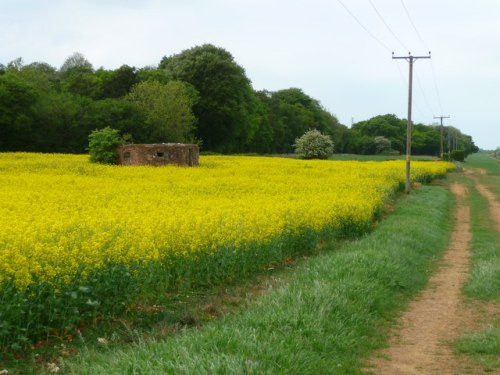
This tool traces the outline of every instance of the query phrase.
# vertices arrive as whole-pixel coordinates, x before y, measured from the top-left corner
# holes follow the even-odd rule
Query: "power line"
[[[378,38],[364,26],[361,22],[347,7],[341,0],[337,0],[339,3],[350,15],[369,35],[376,41],[386,50],[390,52],[391,50]]]
[[[439,107],[441,113],[445,112],[443,110],[440,94],[437,83],[436,75],[434,65],[431,59],[431,67],[433,80]]]
[[[393,31],[382,16],[372,1],[373,0],[369,0],[369,2],[376,13],[384,25],[385,25],[388,30],[394,37],[403,48],[403,49],[408,51],[409,50],[401,41],[398,37]]]
[[[345,10],[358,24],[365,32],[383,48],[387,51],[391,51],[387,45],[383,42],[363,24],[349,8],[344,4],[342,0],[337,0],[338,2]],[[369,1],[372,7],[382,22],[388,30],[394,37],[397,41],[404,49],[408,50],[404,43],[400,40],[396,34],[388,24],[380,13],[375,5],[372,0]],[[425,43],[418,32],[405,5],[404,6],[403,0],[401,0],[402,4],[409,19],[415,31],[424,45],[425,47]],[[421,84],[417,76],[418,83],[424,99],[425,103],[430,110],[432,115],[433,111],[424,92]],[[425,114],[416,101],[414,104],[416,109],[422,117],[429,117],[428,114]],[[399,66],[397,65],[398,70],[404,85],[405,79],[401,70]],[[436,89],[438,84],[435,84]]]
[[[414,30],[421,42],[424,47],[429,51],[430,49],[425,42],[421,36],[414,23],[406,6],[405,5],[403,0],[400,0],[401,3],[410,22]]]
[[[418,74],[416,73],[415,72],[415,76],[417,80],[417,83],[423,98],[423,100],[431,114],[434,115],[435,112],[434,112],[432,107],[429,102],[424,90],[420,79]],[[428,117],[430,116],[425,116]]]
[[[412,19],[412,18],[403,0],[400,0],[400,1],[407,16],[417,36],[424,47],[428,50],[430,50],[430,49],[423,39],[416,26]],[[436,75],[434,65],[432,59],[431,62],[431,66],[433,81],[439,108],[442,114],[443,108],[441,100],[441,98],[439,90],[437,83]]]
[[[367,27],[364,26],[361,22],[347,7],[341,0],[337,0],[339,3],[348,13],[358,24],[361,28],[365,30],[375,41],[387,51],[391,51],[387,46],[387,45],[379,40],[373,33],[369,31]],[[399,66],[400,65],[396,65],[397,69],[398,69],[401,80],[404,87],[406,87],[406,81],[402,72]],[[417,105],[416,107],[419,112],[421,112]]]

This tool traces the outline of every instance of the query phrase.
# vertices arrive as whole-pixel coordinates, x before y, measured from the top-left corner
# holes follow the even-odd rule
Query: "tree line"
[[[89,134],[94,130],[109,127],[116,129],[129,141],[139,143],[159,143],[163,142],[198,143],[203,151],[226,153],[291,153],[296,139],[312,128],[332,137],[336,152],[349,153],[405,152],[406,121],[389,114],[353,124],[351,129],[342,124],[315,99],[309,96],[299,88],[289,88],[276,91],[254,90],[244,70],[225,49],[207,43],[161,59],[157,66],[138,68],[125,65],[113,70],[97,69],[80,53],[72,54],[58,69],[44,62],[36,62],[25,65],[21,58],[0,66],[0,151],[23,151],[81,153],[86,152]],[[415,123],[413,150],[416,154],[439,155],[439,128]],[[462,149],[468,153],[476,151],[472,138],[451,127],[446,127],[449,148]]]

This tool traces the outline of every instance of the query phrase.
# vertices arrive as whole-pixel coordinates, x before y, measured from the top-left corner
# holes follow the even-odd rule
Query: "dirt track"
[[[482,317],[478,313],[480,305],[465,302],[460,291],[468,277],[470,252],[468,243],[471,239],[470,226],[470,210],[467,200],[468,192],[465,186],[453,183],[451,190],[457,196],[456,220],[449,247],[438,270],[431,278],[428,286],[409,306],[392,335],[389,348],[379,353],[371,362],[374,367],[374,373],[383,375],[426,374],[441,375],[478,374],[483,372],[481,368],[473,364],[465,357],[458,357],[453,353],[450,343],[465,332],[481,328]],[[475,183],[478,190],[490,203],[491,216],[500,232],[500,206],[493,195],[474,178],[474,172],[467,172]]]

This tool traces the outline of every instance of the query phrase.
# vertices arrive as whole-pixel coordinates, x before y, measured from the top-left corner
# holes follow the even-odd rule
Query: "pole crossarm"
[[[405,193],[409,194],[411,187],[411,173],[410,166],[411,156],[412,122],[412,93],[413,71],[413,65],[415,60],[422,59],[431,59],[431,53],[427,56],[414,56],[409,52],[408,56],[395,56],[393,51],[392,55],[392,59],[405,59],[409,64],[409,76],[408,99],[407,140],[406,143],[406,172],[405,189]]]
[[[429,52],[427,56],[413,56],[410,51],[408,55],[409,56],[396,56],[395,57],[394,52],[392,52],[392,59],[404,59],[409,62],[411,61],[409,60],[426,59],[430,59],[431,57],[431,52]]]

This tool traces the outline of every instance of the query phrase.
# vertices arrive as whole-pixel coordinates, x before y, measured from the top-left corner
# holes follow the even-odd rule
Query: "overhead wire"
[[[387,29],[393,36],[403,48],[403,49],[407,51],[409,50],[399,38],[393,31],[385,20],[372,1],[373,0],[368,0],[370,4],[376,13],[379,18],[385,26]]]
[[[338,2],[345,10],[358,24],[365,32],[383,48],[387,51],[392,52],[390,48],[372,33],[354,14],[341,0],[337,0]],[[405,80],[402,72],[398,65],[397,65],[400,75],[400,77],[402,81],[402,85],[405,86]]]
[[[420,33],[417,28],[409,11],[404,2],[404,0],[400,0],[402,6],[408,18],[408,20],[412,26],[415,33],[422,44],[424,48],[430,51],[429,47]],[[436,73],[432,59],[431,58],[430,64],[431,62],[432,78],[434,85],[434,89],[436,93],[436,96],[439,108],[443,114],[443,106],[441,102],[441,96],[439,93],[439,89],[437,83]],[[421,90],[425,100],[428,104],[428,100],[422,88]],[[419,84],[421,86],[420,81]]]
[[[417,36],[424,47],[429,51],[430,51],[430,49],[427,44],[422,37],[415,24],[411,16],[409,11],[404,2],[404,0],[400,0],[402,6],[406,14],[408,19],[414,30]],[[440,111],[443,113],[443,108],[440,94],[437,82],[436,74],[433,62],[431,58],[430,64],[431,62],[432,77],[437,100]]]
[[[438,100],[439,109],[440,109],[442,115],[444,113],[439,90],[437,83],[436,75],[434,65],[432,59],[431,60],[431,67],[433,80],[437,98]]]
[[[429,48],[423,39],[421,35],[415,25],[405,4],[403,0],[400,0],[400,1],[407,16],[415,32],[423,46],[429,51],[431,50]]]
[[[376,41],[386,50],[390,52],[391,52],[391,49],[371,32],[368,28],[364,26],[361,22],[349,9],[341,0],[337,0],[339,3],[362,28]]]
[[[386,28],[392,35],[397,42],[402,46],[404,50],[410,50],[406,46],[391,28],[377,8],[372,0],[368,0],[373,9],[379,18]],[[434,112],[431,107],[426,96],[421,83],[417,75],[418,84],[424,100],[424,102],[432,115]],[[426,117],[420,108],[420,106],[414,100],[414,104],[417,110],[422,116]],[[400,75],[404,81],[404,77],[399,66],[397,64]]]
[[[389,52],[393,52],[390,48],[370,31],[355,15],[341,0],[337,0],[338,2],[345,10],[358,24],[365,32],[383,48]],[[372,7],[382,22],[393,36],[404,49],[408,50],[405,45],[397,36],[390,27],[381,14],[373,2],[370,0],[369,1]],[[403,83],[403,86],[407,87],[407,83],[399,65],[400,64],[396,64],[400,77]],[[414,100],[414,106],[421,116],[426,117],[432,117],[425,114],[423,112],[419,105]],[[406,9],[406,11],[409,18],[409,14]],[[432,109],[430,112],[433,113]],[[411,21],[412,25],[414,23]],[[427,102],[428,107],[430,107]],[[415,31],[416,29],[414,25]],[[427,99],[424,100],[427,101]]]
[[[430,104],[426,94],[423,88],[421,81],[417,72],[415,70],[415,74],[414,74],[417,81],[417,84],[422,95],[423,100],[428,109],[432,115],[431,117],[434,117],[435,112]]]

